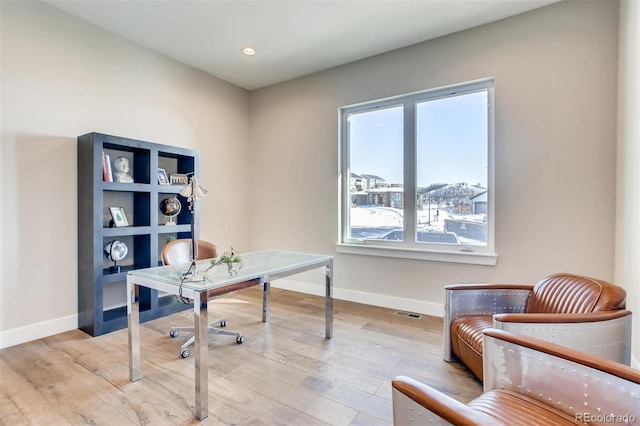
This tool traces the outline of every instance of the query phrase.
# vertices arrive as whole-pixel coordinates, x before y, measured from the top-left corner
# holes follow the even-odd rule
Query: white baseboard
[[[334,288],[333,298],[416,313],[443,317],[443,305],[364,292]],[[78,328],[78,315],[73,315],[66,317],[29,325],[15,329],[0,332],[0,349],[5,348]],[[282,279],[273,282],[272,287],[321,296],[325,294],[325,285],[314,284]]]
[[[6,331],[0,332],[0,349],[1,349],[38,339],[78,328],[78,314],[38,323]]]
[[[439,317],[443,317],[444,309],[444,304],[434,303],[371,293],[337,288],[333,288],[333,298],[341,300],[345,300],[364,304],[377,306]],[[278,288],[321,296],[325,296],[325,286],[291,280],[281,279],[274,282],[270,285],[274,288]]]

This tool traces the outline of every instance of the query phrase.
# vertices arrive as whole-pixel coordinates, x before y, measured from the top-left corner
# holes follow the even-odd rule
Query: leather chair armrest
[[[495,341],[501,341],[519,346],[531,351],[549,355],[558,358],[562,358],[568,361],[590,367],[604,374],[622,378],[627,381],[640,385],[640,371],[613,361],[594,356],[581,351],[555,344],[550,344],[546,341],[512,333],[506,331],[495,329],[487,329],[482,333]],[[517,368],[516,374],[520,375],[522,372],[521,368]]]
[[[494,329],[484,330],[484,378],[483,383],[485,392],[495,389],[504,389],[519,393],[556,409],[578,420],[586,415],[608,414],[610,423],[632,423],[640,419],[640,371],[624,365],[563,346],[542,340]]]
[[[448,424],[461,425],[496,425],[495,419],[489,417],[470,408],[464,404],[444,394],[425,384],[405,376],[398,376],[392,381],[393,393],[394,424],[399,425],[411,424],[420,425]]]
[[[617,310],[615,311],[601,311],[589,313],[575,314],[553,313],[528,313],[524,314],[514,313],[497,314],[493,316],[494,321],[504,322],[525,323],[577,323],[590,322],[605,321],[622,318],[632,313],[627,310]]]
[[[618,310],[616,311],[601,311],[584,314],[501,314],[493,316],[493,327],[502,330],[547,341],[627,365],[631,364],[631,343],[632,313],[627,310]]]
[[[534,285],[512,284],[457,284],[445,286],[444,326],[444,360],[448,362],[454,361],[451,345],[451,323],[456,319],[463,316],[492,316],[499,313],[517,313],[524,312],[528,300]]]
[[[465,284],[453,284],[445,286],[445,290],[506,290],[514,289],[523,290],[527,290],[531,291],[535,285],[527,284],[506,284],[484,283],[467,283]]]

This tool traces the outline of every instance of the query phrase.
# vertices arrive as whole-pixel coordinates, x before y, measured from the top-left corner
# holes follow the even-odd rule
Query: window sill
[[[462,252],[452,251],[438,251],[413,248],[385,247],[366,244],[336,243],[336,252],[341,253],[375,256],[422,260],[480,265],[495,266],[499,255],[492,253]]]

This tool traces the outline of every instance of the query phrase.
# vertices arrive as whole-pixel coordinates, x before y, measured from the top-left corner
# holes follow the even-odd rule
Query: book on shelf
[[[102,156],[102,163],[103,181],[108,182],[112,182],[113,180],[112,171],[111,167],[110,156],[103,151]]]
[[[102,165],[103,181],[108,181],[108,173],[106,163],[106,155],[104,151],[102,153]]]
[[[107,161],[107,178],[110,179],[106,181],[108,182],[113,182],[113,172],[111,168],[111,158],[109,158],[109,154],[105,154],[105,157]]]

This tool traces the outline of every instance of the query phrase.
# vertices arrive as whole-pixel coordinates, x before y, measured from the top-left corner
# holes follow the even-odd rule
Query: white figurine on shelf
[[[134,181],[129,173],[130,167],[129,159],[123,156],[119,156],[114,159],[113,164],[115,171],[115,179],[117,182],[128,183],[133,183]]]

